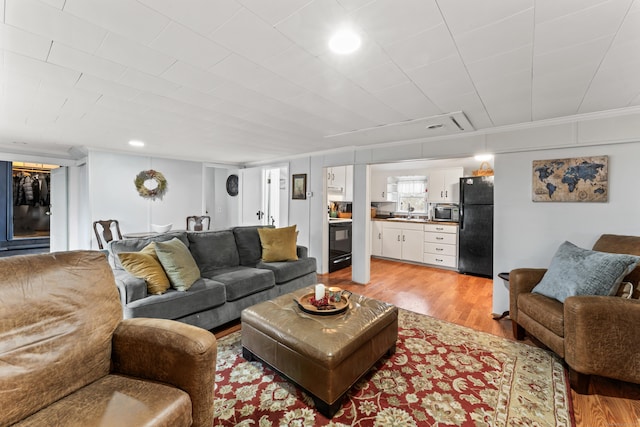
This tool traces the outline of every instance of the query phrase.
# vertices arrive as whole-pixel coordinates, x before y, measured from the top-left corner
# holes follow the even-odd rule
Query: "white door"
[[[447,201],[454,203],[459,203],[460,196],[459,193],[459,180],[463,175],[463,168],[453,168],[455,169],[447,170],[445,172],[444,189]]]
[[[423,248],[424,234],[423,230],[402,230],[402,259],[417,262],[422,262],[423,258]]]
[[[445,185],[445,173],[441,171],[434,171],[429,174],[428,185],[429,190],[428,194],[428,198],[429,202],[443,202],[447,200],[444,189]]]
[[[51,169],[50,180],[50,204],[49,208],[50,218],[50,252],[65,251],[69,249],[68,234],[68,216],[67,167],[61,167],[56,169]]]
[[[382,238],[383,229],[382,225],[383,225],[382,221],[371,221],[371,229],[372,233],[371,240],[371,255],[376,256],[382,256]]]
[[[265,219],[267,224],[279,227],[280,225],[280,171],[279,167],[274,169],[268,169],[264,171],[265,175],[264,183],[265,211]]]
[[[241,225],[262,225],[267,224],[268,219],[265,213],[266,211],[263,201],[263,177],[264,173],[262,168],[249,168],[240,170],[241,180],[241,184],[240,195],[242,199]]]
[[[382,238],[382,256],[390,258],[401,259],[402,257],[402,243],[401,238],[402,234],[402,230],[394,228],[383,227]]]

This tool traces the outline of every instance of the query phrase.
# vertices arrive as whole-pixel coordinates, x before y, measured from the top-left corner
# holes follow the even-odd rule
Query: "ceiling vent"
[[[460,111],[451,113],[378,126],[325,136],[325,138],[334,142],[339,142],[350,145],[364,145],[420,139],[471,132],[475,130],[463,112]]]

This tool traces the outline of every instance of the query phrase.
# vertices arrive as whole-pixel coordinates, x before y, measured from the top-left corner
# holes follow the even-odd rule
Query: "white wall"
[[[307,187],[310,192],[310,158],[300,158],[292,159],[289,164],[289,173],[286,186],[288,190],[285,200],[287,199],[289,224],[297,226],[298,233],[297,244],[304,246],[309,247],[310,237],[310,208],[311,198],[305,200],[291,199],[290,189],[291,187],[291,176],[294,174],[307,174]]]
[[[521,267],[546,268],[559,245],[567,240],[581,247],[590,249],[601,233],[640,235],[640,200],[637,183],[638,177],[638,160],[640,156],[640,143],[629,143],[562,149],[554,149],[498,155],[495,160],[496,170],[495,183],[494,220],[495,233],[494,242],[494,274]],[[607,203],[559,203],[532,202],[532,161],[575,157],[609,155],[609,197]],[[494,312],[499,313],[508,309],[508,291],[501,279],[495,279],[494,284],[493,302]]]
[[[90,206],[86,202],[89,198],[88,171],[87,164],[84,163],[78,166],[71,166],[67,168],[68,183],[67,188],[68,193],[67,197],[68,245],[68,250],[91,248],[91,239],[94,234],[92,230],[92,224],[93,220],[90,219]]]
[[[91,222],[100,219],[118,219],[122,233],[151,231],[151,224],[173,224],[173,229],[186,229],[186,216],[200,214],[203,206],[202,176],[203,170],[201,163],[95,151],[91,151],[88,156],[88,183],[90,203],[90,214]],[[138,193],[134,184],[135,177],[139,172],[150,169],[157,170],[164,175],[168,183],[168,189],[163,199],[150,200],[142,198]],[[90,245],[94,249],[98,247],[94,236]]]

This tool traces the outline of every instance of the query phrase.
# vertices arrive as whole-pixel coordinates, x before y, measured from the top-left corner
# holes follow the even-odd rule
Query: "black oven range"
[[[352,237],[352,223],[351,219],[335,219],[331,218],[329,222],[329,272],[336,271],[351,265]]]

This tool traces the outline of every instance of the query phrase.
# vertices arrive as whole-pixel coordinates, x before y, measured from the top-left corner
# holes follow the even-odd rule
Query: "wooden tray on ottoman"
[[[341,313],[345,311],[349,308],[349,296],[345,295],[341,296],[341,301],[337,302],[333,302],[328,307],[330,308],[317,307],[310,302],[311,299],[315,297],[315,292],[310,292],[295,299],[296,302],[302,310],[308,313],[316,315],[332,315]]]
[[[387,303],[355,294],[349,298],[349,309],[331,316],[319,316],[303,311],[297,303],[299,298],[312,292],[313,286],[249,307],[241,312],[243,356],[248,360],[260,360],[290,380],[312,397],[319,412],[330,419],[340,408],[343,397],[356,382],[373,367],[380,358],[395,351],[398,332],[398,308]]]

